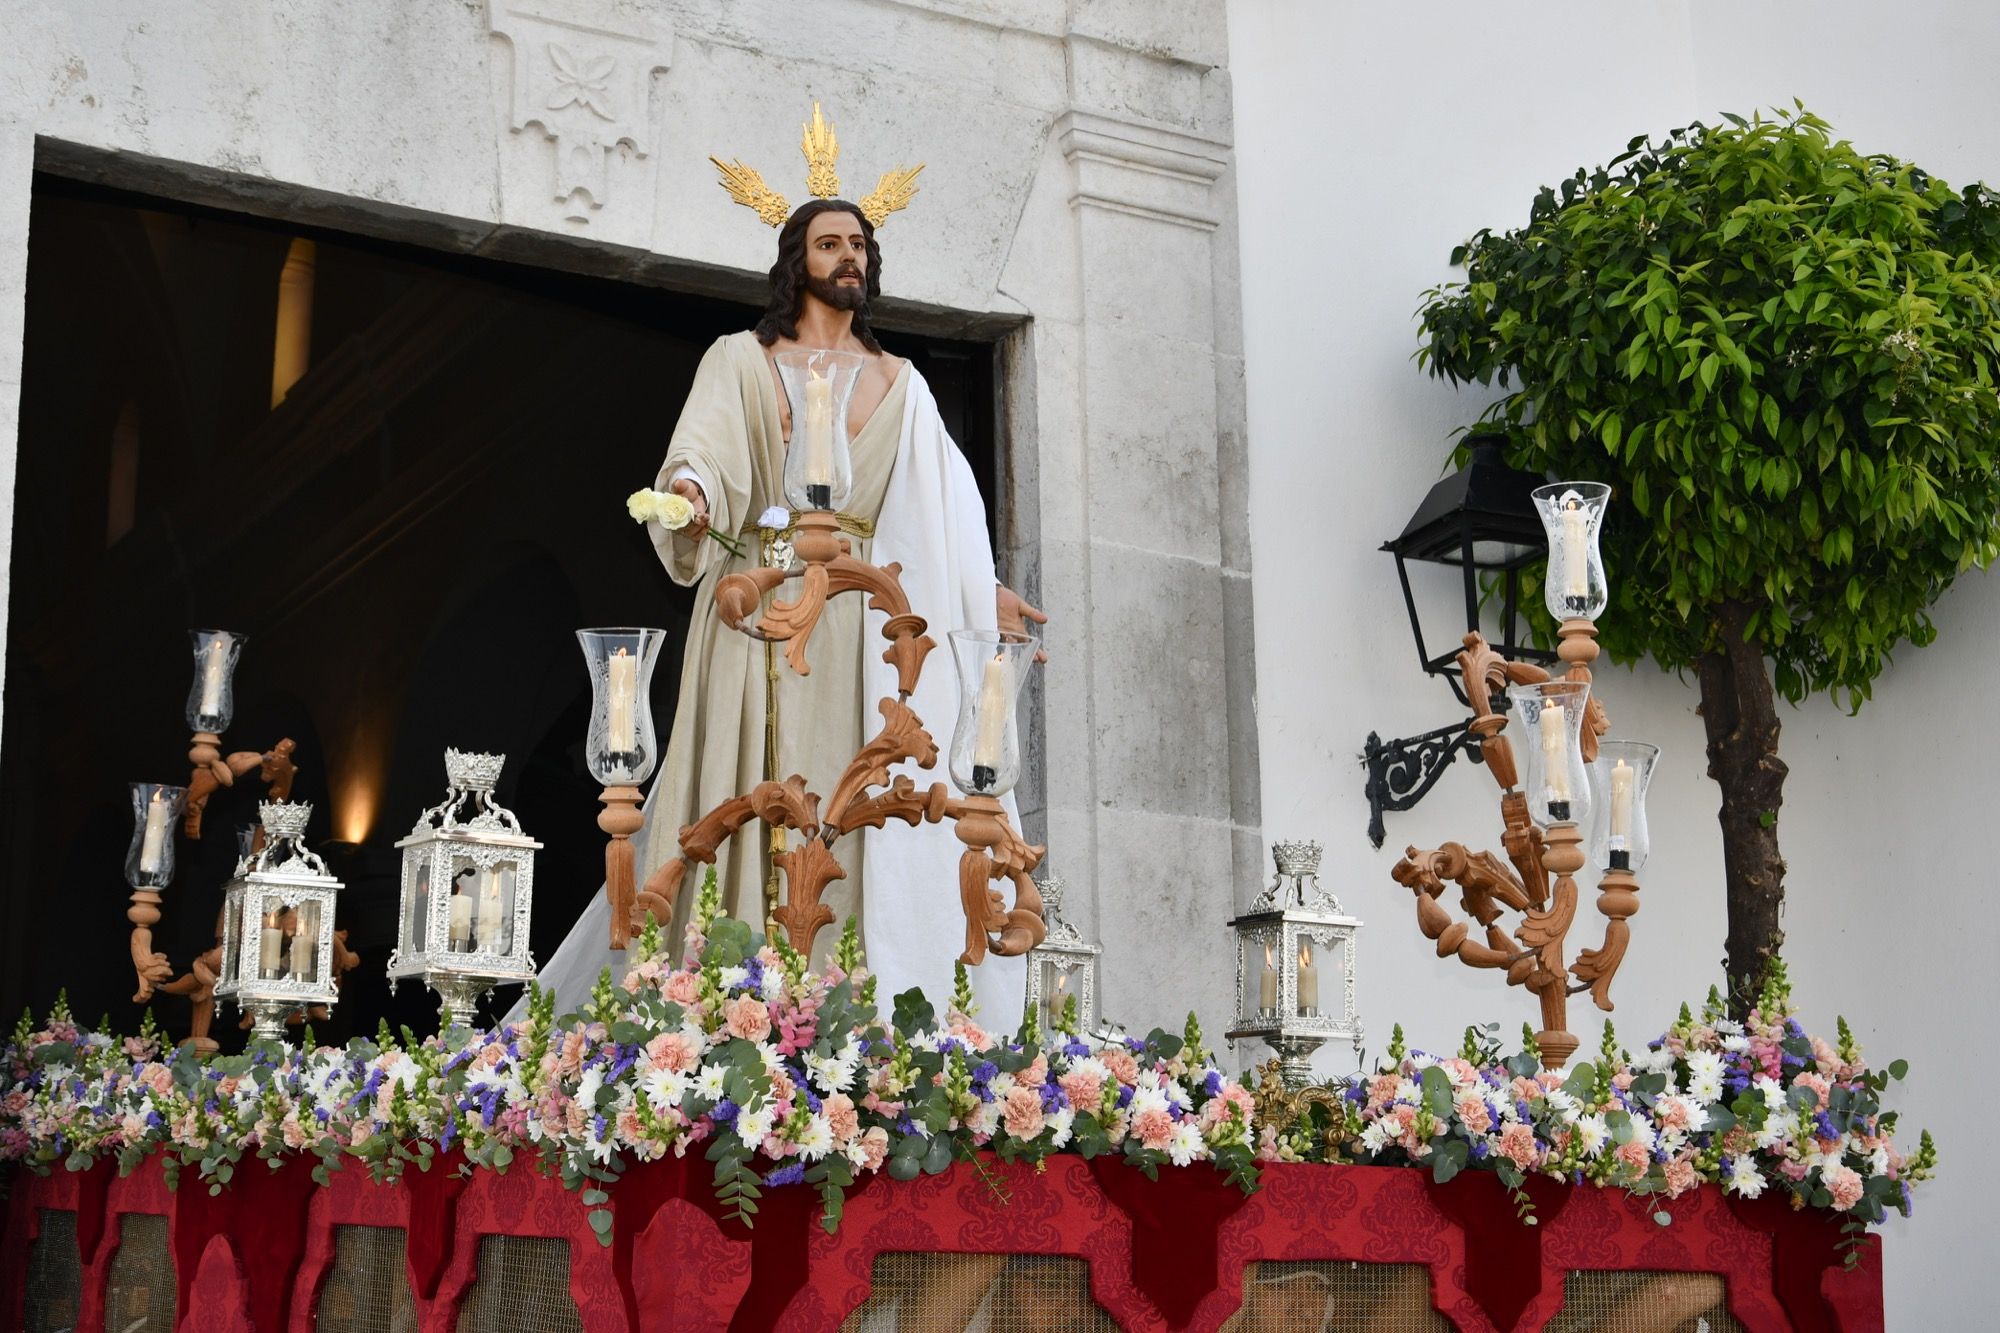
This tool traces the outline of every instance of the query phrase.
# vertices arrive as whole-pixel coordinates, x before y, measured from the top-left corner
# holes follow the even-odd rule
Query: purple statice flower
[[[763,1184],[768,1187],[797,1184],[803,1180],[806,1168],[803,1162],[795,1160],[775,1168],[763,1176]]]
[[[601,1113],[592,1116],[592,1128],[594,1136],[601,1140],[605,1138],[606,1120]]]
[[[895,1123],[897,1132],[906,1135],[916,1133],[915,1123],[907,1113],[898,1117]]]
[[[444,1064],[441,1072],[448,1074],[473,1057],[474,1051],[473,1045],[469,1044],[452,1055]]]
[[[455,1116],[446,1118],[440,1138],[439,1148],[447,1152],[456,1138],[457,1130],[457,1118]]]
[[[314,1115],[320,1124],[324,1125],[329,1123],[331,1119],[331,1112],[326,1108],[322,1106],[315,1106],[313,1110]]]
[[[1122,1109],[1129,1105],[1135,1091],[1134,1087],[1130,1085],[1120,1085],[1117,1101],[1117,1108]]]
[[[504,1090],[497,1085],[489,1088],[481,1099],[481,1115],[482,1125],[489,1127],[495,1122],[500,1101]]]
[[[1900,1210],[1907,1215],[1913,1207],[1913,1201],[1910,1187],[1906,1181],[1899,1181],[1898,1186],[1900,1198]]]
[[[1344,1093],[1345,1098],[1356,1105],[1366,1104],[1367,1096],[1366,1088],[1357,1080],[1348,1085]]]
[[[380,1068],[371,1069],[358,1091],[349,1101],[371,1100],[376,1094],[384,1077],[384,1073]]]
[[[990,1061],[984,1061],[973,1070],[972,1076],[975,1083],[987,1083],[993,1080],[999,1072],[996,1064]]]
[[[803,1095],[810,1110],[814,1113],[820,1113],[823,1109],[823,1103],[821,1099],[806,1081],[794,1079],[795,1084]]]
[[[740,1109],[734,1102],[725,1097],[716,1103],[710,1114],[711,1118],[718,1123],[728,1123],[732,1124],[739,1113]]]
[[[1060,1109],[1068,1103],[1057,1081],[1050,1079],[1040,1086],[1040,1099],[1043,1112],[1047,1114]]]
[[[1475,1160],[1484,1160],[1489,1154],[1490,1150],[1487,1141],[1482,1137],[1473,1140],[1471,1146],[1471,1157]]]
[[[1087,1043],[1079,1039],[1072,1038],[1062,1047],[1061,1054],[1072,1060],[1090,1057],[1091,1050]]]
[[[1841,1132],[1834,1124],[1829,1113],[1825,1111],[1820,1111],[1815,1115],[1816,1137],[1827,1140],[1838,1140],[1841,1136]]]
[[[760,959],[754,956],[746,962],[746,977],[741,987],[737,988],[761,994],[764,971],[764,967]]]
[[[1529,1123],[1532,1119],[1532,1110],[1529,1102],[1525,1100],[1517,1100],[1516,1109],[1519,1119]]]
[[[1223,1086],[1223,1079],[1219,1070],[1211,1068],[1207,1072],[1202,1085],[1204,1094],[1209,1097],[1214,1097],[1221,1093]]]
[[[165,1119],[155,1110],[149,1110],[145,1117],[145,1122],[148,1127],[155,1130],[165,1129]]]
[[[209,1114],[214,1114],[218,1112],[219,1106],[218,1099],[211,1097],[204,1102],[204,1113]]]

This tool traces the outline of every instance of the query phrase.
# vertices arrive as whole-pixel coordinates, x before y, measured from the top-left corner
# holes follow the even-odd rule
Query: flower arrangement
[[[1118,1155],[1145,1172],[1208,1161],[1246,1190],[1255,1188],[1253,1098],[1214,1066],[1191,1016],[1185,1038],[1156,1031],[1144,1039],[1095,1044],[1077,1033],[1073,1007],[1056,1031],[1043,1035],[1032,1009],[1011,1039],[978,1026],[963,973],[942,1018],[917,990],[895,997],[890,1021],[881,1020],[851,921],[831,967],[815,974],[783,941],[762,943],[745,923],[722,917],[711,871],[688,929],[683,967],[670,965],[650,924],[621,986],[604,973],[585,1012],[556,1020],[552,994],[533,992],[525,1021],[482,1031],[459,1028],[421,1041],[387,1032],[334,1049],[258,1042],[240,1056],[206,1060],[166,1049],[150,1017],[136,1039],[80,1030],[62,1003],[39,1030],[25,1016],[0,1059],[0,1156],[45,1171],[58,1160],[77,1170],[114,1155],[126,1172],[155,1152],[166,1153],[170,1184],[189,1166],[216,1192],[245,1159],[316,1155],[316,1179],[354,1159],[385,1181],[457,1147],[467,1165],[503,1170],[525,1153],[581,1191],[599,1237],[609,1239],[607,1190],[627,1164],[700,1149],[714,1166],[717,1194],[747,1226],[763,1189],[804,1183],[820,1191],[826,1228],[837,1227],[846,1188],[864,1173],[935,1174],[984,1148],[1006,1161],[1038,1161],[1056,1151]]]
[[[1441,1183],[1467,1168],[1495,1170],[1533,1223],[1522,1184],[1531,1173],[1673,1199],[1705,1182],[1750,1199],[1773,1187],[1789,1194],[1795,1207],[1813,1206],[1849,1216],[1855,1232],[1883,1219],[1891,1206],[1908,1215],[1911,1184],[1932,1176],[1938,1152],[1926,1131],[1913,1158],[1898,1152],[1893,1140],[1897,1114],[1881,1110],[1881,1094],[1908,1071],[1902,1060],[1871,1073],[1844,1019],[1834,1044],[1807,1035],[1793,1016],[1787,979],[1780,962],[1745,1022],[1730,1021],[1714,989],[1698,1018],[1684,1005],[1675,1024],[1635,1060],[1620,1049],[1608,1022],[1599,1059],[1554,1072],[1541,1070],[1531,1032],[1521,1052],[1503,1060],[1489,1034],[1469,1028],[1460,1052],[1443,1058],[1405,1049],[1401,1029],[1375,1072],[1347,1082],[1331,1109],[1323,1105],[1284,1132],[1265,1126],[1258,1153],[1265,1160],[1324,1160],[1427,1166]]]
[[[694,505],[680,494],[643,487],[627,497],[627,511],[632,520],[639,523],[656,522],[667,531],[676,532],[685,529],[694,518]],[[706,536],[734,555],[741,556],[745,553],[740,542],[710,526],[705,531]]]

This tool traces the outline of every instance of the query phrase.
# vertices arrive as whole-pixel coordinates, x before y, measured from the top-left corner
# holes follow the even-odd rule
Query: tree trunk
[[[1721,788],[1720,824],[1723,836],[1727,911],[1726,970],[1731,1011],[1741,1018],[1762,990],[1771,960],[1778,956],[1784,937],[1780,925],[1786,865],[1778,849],[1778,818],[1787,766],[1777,757],[1780,728],[1774,693],[1760,648],[1743,637],[1754,606],[1732,601],[1719,608],[1720,636],[1717,650],[1702,657],[1699,672],[1710,775]]]

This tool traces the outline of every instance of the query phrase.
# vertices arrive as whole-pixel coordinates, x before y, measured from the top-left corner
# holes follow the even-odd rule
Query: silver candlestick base
[[[1284,1086],[1291,1091],[1301,1090],[1314,1081],[1311,1068],[1312,1057],[1325,1042],[1323,1037],[1299,1035],[1274,1035],[1262,1039],[1279,1057],[1280,1075]]]
[[[286,1020],[289,1015],[302,1007],[298,1002],[290,999],[272,1000],[261,1000],[253,999],[244,1001],[242,1006],[252,1017],[252,1039],[282,1041],[287,1039]]]
[[[481,998],[495,984],[493,979],[459,974],[433,974],[426,977],[427,983],[438,993],[440,1000],[440,1022],[445,1031],[455,1026],[472,1028],[478,1025],[477,1007]]]

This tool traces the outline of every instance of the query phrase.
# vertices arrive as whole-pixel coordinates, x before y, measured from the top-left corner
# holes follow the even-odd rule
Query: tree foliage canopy
[[[1794,112],[1634,139],[1619,159],[1540,193],[1524,229],[1479,233],[1451,256],[1467,277],[1425,294],[1420,361],[1445,378],[1513,387],[1486,415],[1509,431],[1516,466],[1612,482],[1618,495],[1603,535],[1615,601],[1601,628],[1607,649],[1622,659],[1649,653],[1670,670],[1688,667],[1717,646],[1718,607],[1752,607],[1744,638],[1772,661],[1777,689],[1793,702],[1820,689],[1857,708],[1897,643],[1927,644],[1936,634],[1926,611],[1957,575],[2000,554],[2000,459],[1994,365],[2000,357],[2000,198],[1980,185],[1958,192],[1910,163],[1859,152],[1801,106]]]

